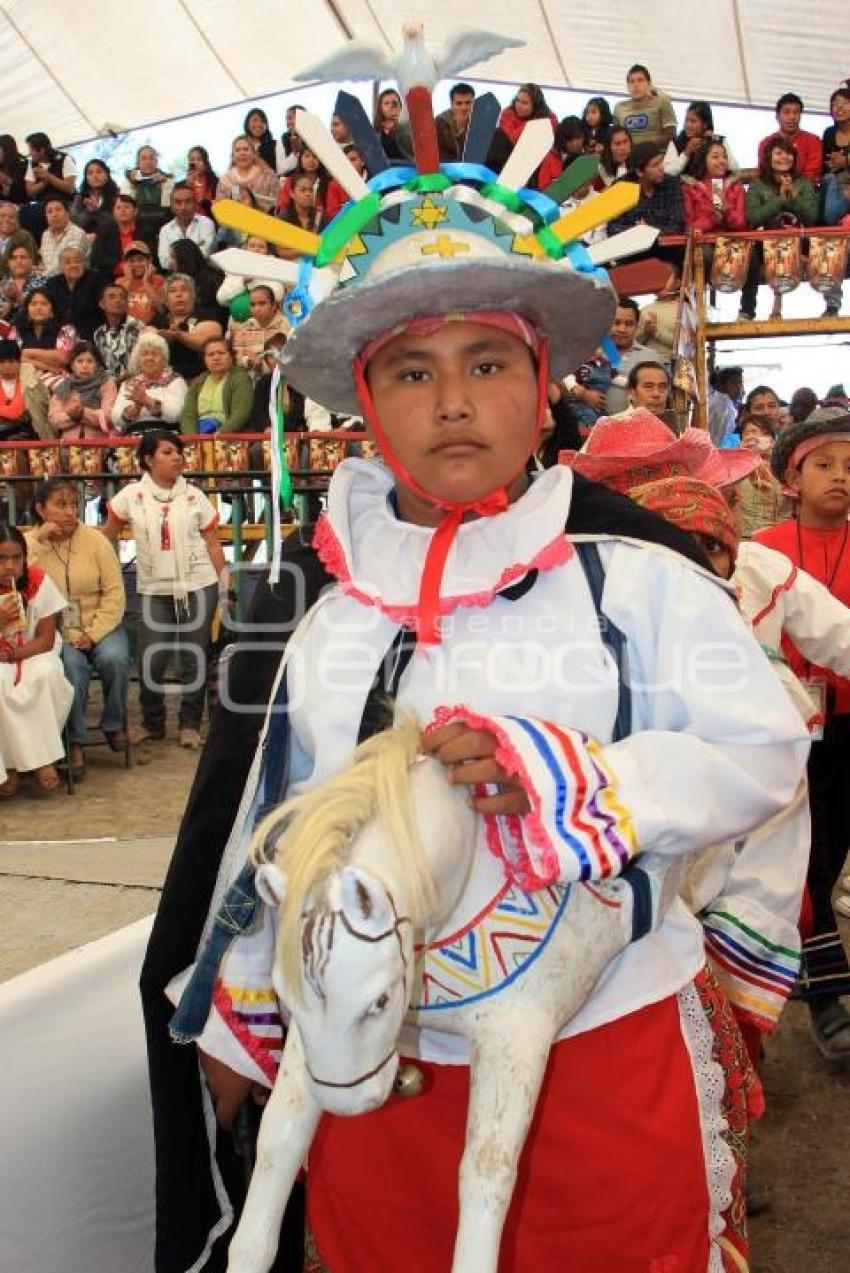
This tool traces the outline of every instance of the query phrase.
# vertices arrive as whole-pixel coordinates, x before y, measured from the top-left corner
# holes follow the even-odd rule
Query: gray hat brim
[[[530,321],[549,345],[551,375],[555,380],[578,368],[585,358],[594,352],[611,325],[616,307],[616,294],[607,280],[569,268],[511,258],[495,260],[481,259],[398,269],[387,275],[342,286],[323,299],[289,338],[280,358],[283,376],[298,390],[334,414],[361,415],[352,369],[356,357],[371,340],[417,316],[495,309],[516,312]]]

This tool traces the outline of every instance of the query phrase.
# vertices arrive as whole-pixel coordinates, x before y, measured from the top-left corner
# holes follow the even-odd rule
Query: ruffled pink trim
[[[541,814],[541,799],[525,766],[505,730],[492,718],[474,713],[464,705],[437,708],[431,723],[426,730],[461,721],[471,728],[487,731],[495,737],[498,743],[494,758],[510,776],[518,779],[528,798],[531,809],[526,815],[504,817],[484,815],[487,841],[490,851],[503,860],[509,877],[525,892],[536,892],[559,882],[560,865],[557,853],[547,832]],[[533,858],[528,846],[528,840],[537,850]]]
[[[366,605],[374,606],[394,622],[412,628],[417,627],[418,613],[415,603],[396,605],[384,602],[380,597],[363,591],[352,580],[345,552],[327,516],[323,515],[317,524],[313,539],[313,545],[323,565],[337,579],[345,594]],[[459,607],[473,607],[486,608],[498,593],[533,570],[547,571],[567,563],[575,550],[562,531],[555,539],[545,546],[528,563],[518,563],[505,568],[495,583],[489,588],[478,592],[440,598],[439,609],[441,615],[449,615]]]
[[[274,1085],[278,1070],[278,1063],[272,1055],[269,1046],[270,1040],[254,1035],[241,1019],[234,1007],[232,998],[220,979],[216,984],[213,996],[213,1005],[228,1028],[242,1047],[252,1058],[272,1085]],[[275,1039],[273,1045],[275,1051],[283,1048],[283,1038],[279,1041]]]

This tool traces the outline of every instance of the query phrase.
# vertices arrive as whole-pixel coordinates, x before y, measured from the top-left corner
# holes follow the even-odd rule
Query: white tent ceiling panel
[[[204,41],[184,7],[173,0],[123,0],[119,3],[91,4],[82,9],[58,0],[6,0],[5,11],[21,30],[42,63],[50,71],[90,124],[89,134],[107,120],[126,125],[232,101],[241,93],[215,53]],[[56,139],[66,139],[53,117],[43,107],[32,113],[22,131],[42,128]]]
[[[19,138],[41,128],[62,145],[92,135],[106,120],[131,128],[289,89],[296,70],[343,46],[347,35],[387,48],[399,45],[403,21],[424,16],[428,41],[436,47],[456,27],[486,27],[525,39],[527,43],[463,74],[513,84],[532,79],[547,87],[573,87],[623,97],[626,66],[633,60],[647,63],[660,87],[679,99],[702,97],[714,102],[771,106],[781,92],[794,88],[813,110],[824,110],[831,92],[847,73],[848,0],[727,0],[653,0],[652,4],[613,0],[596,7],[570,0],[399,0],[83,0],[75,5],[62,0],[0,0],[0,78],[4,91],[3,128]]]
[[[195,40],[205,37],[216,51],[238,88],[230,90],[228,101],[279,92],[288,86],[295,72],[345,42],[342,29],[326,5],[307,0],[226,0],[185,0],[185,7],[196,23]],[[194,88],[202,94],[204,85],[199,82]]]
[[[678,0],[656,0],[651,4],[636,5],[632,0],[611,0],[597,8],[577,4],[572,0],[547,0],[545,7],[571,83],[578,88],[599,90],[612,99],[626,98],[625,71],[634,62],[645,64],[660,87],[671,96],[695,99],[745,101],[732,6],[716,0],[700,5],[687,5]],[[723,50],[722,56],[707,56],[707,50]]]
[[[54,129],[54,135],[70,138],[84,136],[92,131],[90,123],[67,95],[54,81],[40,62],[17,27],[14,19],[3,12],[0,16],[0,72],[3,88],[3,131],[11,133],[21,141],[28,132],[47,129],[47,120]]]
[[[784,0],[780,5],[773,0],[747,0],[739,6],[747,18],[743,24],[743,43],[753,103],[773,105],[782,92],[793,91],[803,98],[808,108],[825,112],[831,92],[850,74],[848,47],[850,40],[850,11],[845,0],[818,0],[815,5],[806,0]]]

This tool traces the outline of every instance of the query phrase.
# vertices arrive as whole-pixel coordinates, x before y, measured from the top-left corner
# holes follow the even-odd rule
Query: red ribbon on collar
[[[395,455],[379,422],[361,358],[354,360],[353,373],[358,396],[367,422],[381,450],[383,458],[397,479],[418,495],[446,513],[431,538],[424,562],[417,605],[417,641],[424,646],[440,644],[440,590],[448,554],[465,515],[470,512],[485,516],[494,516],[507,510],[509,503],[507,489],[524,471],[524,464],[505,485],[475,501],[443,501],[426,491]],[[533,450],[535,450],[548,402],[549,359],[547,342],[542,339],[538,352],[536,426]]]

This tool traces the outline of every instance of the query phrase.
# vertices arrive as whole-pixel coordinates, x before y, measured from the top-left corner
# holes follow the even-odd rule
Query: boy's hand
[[[490,731],[474,729],[460,722],[429,730],[423,737],[422,748],[424,753],[433,756],[447,767],[450,784],[473,787],[482,784],[496,784],[499,788],[498,794],[472,796],[471,805],[477,812],[485,814],[527,814],[530,808],[526,794],[519,782],[507,773],[494,758],[497,747],[497,739]]]

